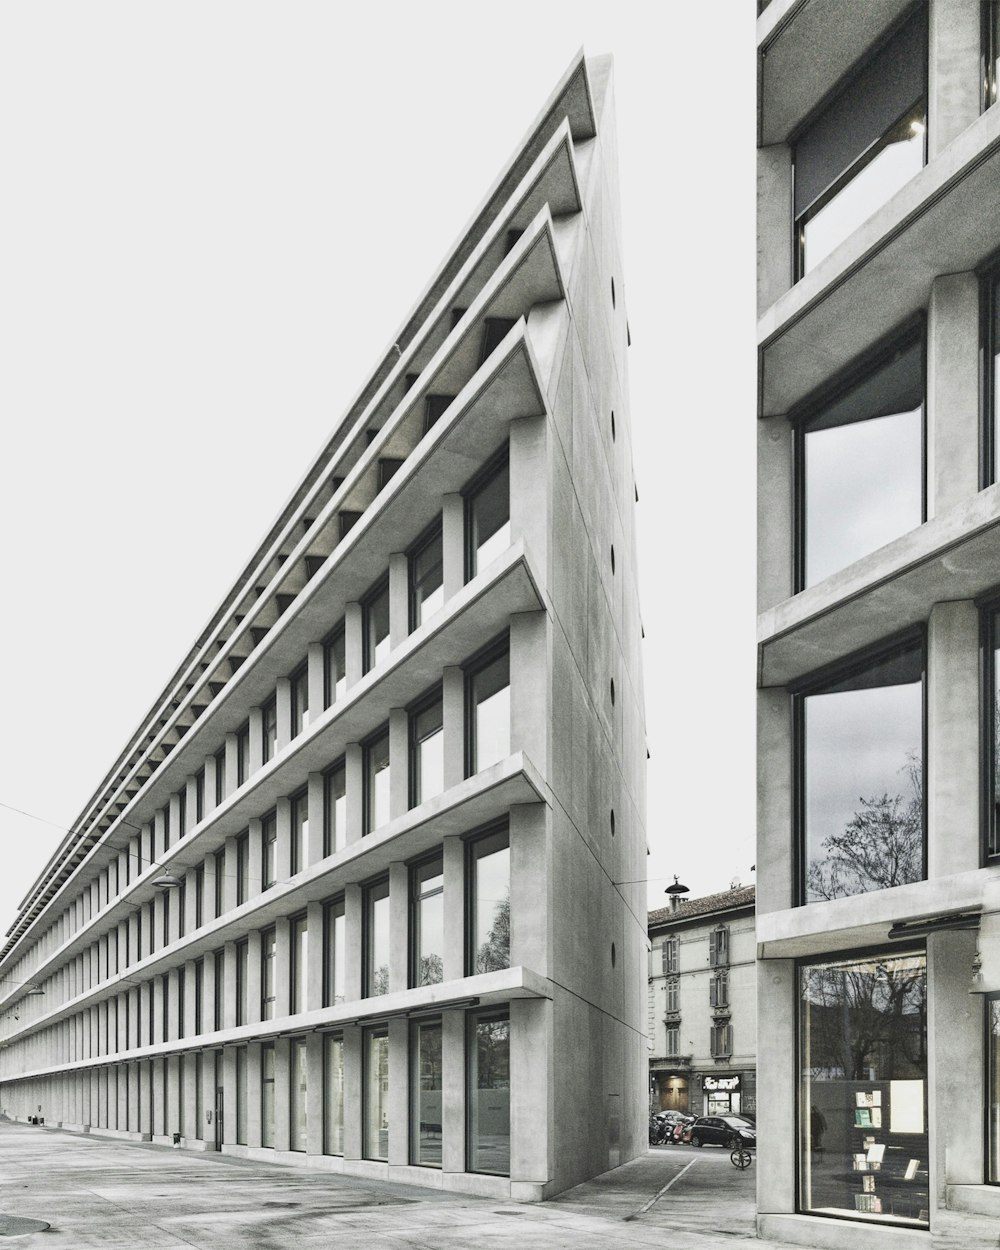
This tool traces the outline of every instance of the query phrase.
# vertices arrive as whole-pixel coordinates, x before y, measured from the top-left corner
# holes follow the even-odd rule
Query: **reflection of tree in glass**
[[[477,1026],[477,1084],[480,1089],[497,1088],[505,1088],[509,1086],[509,1022],[505,1020],[480,1022]]]
[[[373,969],[371,995],[381,995],[389,993],[389,972],[388,965],[383,964]]]
[[[858,799],[861,805],[840,833],[828,836],[822,843],[827,858],[810,866],[807,881],[809,899],[832,899],[887,888],[920,880],[923,874],[923,797],[921,757],[913,751],[902,771],[908,780],[908,793]]]
[[[855,1081],[923,1078],[927,1067],[926,1042],[926,975],[921,959],[887,959],[883,962],[866,961],[850,966],[813,967],[808,971],[803,990],[809,1009],[809,1063],[814,1079],[840,1077]]]
[[[510,902],[509,891],[496,905],[491,926],[485,941],[479,947],[476,960],[476,971],[480,973],[510,968]]]
[[[443,979],[443,959],[438,953],[420,956],[419,966],[418,985],[426,985],[440,983]]]

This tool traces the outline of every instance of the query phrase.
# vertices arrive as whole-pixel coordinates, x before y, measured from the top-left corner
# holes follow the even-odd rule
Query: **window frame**
[[[343,920],[342,940],[346,948],[346,906],[344,894],[340,894],[324,901],[323,908],[323,1008],[335,1006],[345,1001],[345,985],[338,985],[337,969],[340,964],[346,981],[346,949],[339,956],[336,929],[336,920]],[[338,987],[342,992],[337,994]],[[329,958],[332,950],[333,958]]]
[[[415,577],[415,563],[436,541],[440,547],[440,563],[442,606],[444,597],[444,562],[443,517],[438,515],[406,552],[407,570],[408,632],[412,633],[424,623],[419,620],[419,607],[416,593],[421,584]],[[440,606],[435,612],[442,611]]]
[[[807,549],[806,443],[810,425],[841,400],[916,344],[920,347],[922,400],[921,412],[921,525],[928,521],[928,407],[927,324],[925,315],[921,312],[874,346],[854,359],[850,364],[808,395],[788,413],[788,419],[792,429],[792,472],[793,520],[792,529],[793,595],[808,588],[806,563]],[[832,428],[863,424],[873,417],[859,420],[842,422]]]
[[[477,924],[478,920],[477,905],[477,862],[484,857],[478,853],[478,848],[488,841],[497,840],[498,844],[491,853],[504,849],[499,843],[502,835],[506,840],[505,844],[509,856],[511,849],[510,827],[508,819],[503,819],[472,832],[464,838],[464,880],[465,884],[464,913],[465,948],[464,955],[466,976],[477,975]],[[511,871],[509,882],[509,898],[512,894],[513,875]],[[507,967],[511,967],[509,950]]]
[[[391,650],[391,596],[389,575],[387,571],[371,586],[360,601],[362,622],[362,674],[365,675],[372,671],[380,662],[377,657],[378,648],[388,639]],[[387,631],[378,642],[373,643],[372,630],[374,622],[372,614],[376,604],[384,598],[386,607]]]
[[[498,475],[506,470],[508,477],[508,524],[511,524],[510,511],[510,500],[509,443],[505,442],[486,462],[478,472],[473,476],[462,490],[463,508],[464,582],[467,583],[478,575],[477,560],[477,549],[473,542],[473,513],[476,500]]]
[[[998,77],[997,62],[1000,57],[1000,3],[996,0],[986,0],[981,6],[982,23],[981,32],[981,81],[982,87],[981,112],[984,112],[998,102]]]
[[[323,773],[323,857],[326,858],[347,847],[346,812],[347,780],[346,757],[342,757],[327,768]],[[343,796],[345,800],[345,824],[343,845],[338,848],[337,843],[335,816],[335,803],[331,802],[332,779],[338,774],[343,775],[344,789]]]
[[[260,930],[260,1021],[265,1022],[277,1019],[277,935],[276,926],[272,925]]]
[[[368,736],[362,744],[362,771],[363,787],[362,820],[363,836],[368,836],[391,821],[391,813],[382,824],[377,825],[373,823],[375,818],[375,779],[378,774],[373,772],[374,753],[376,746],[385,740],[388,754],[388,766],[383,771],[389,771],[390,802],[391,806],[392,741],[389,722],[384,722],[375,732]]]
[[[290,842],[289,850],[290,876],[295,876],[308,866],[309,850],[308,845],[309,815],[308,786],[299,789],[289,796]],[[304,811],[304,820],[299,818]]]
[[[906,649],[919,649],[922,660],[921,695],[922,875],[918,880],[928,880],[928,768],[928,650],[926,628],[922,624],[902,631],[817,670],[787,688],[791,697],[793,769],[792,829],[793,907],[822,905],[823,900],[808,901],[806,897],[806,838],[807,834],[805,780],[806,762],[805,701],[810,695],[823,693],[826,687],[848,679]]]
[[[307,729],[309,718],[309,685],[308,662],[302,662],[289,676],[289,698],[290,738],[293,740]]]
[[[278,826],[276,809],[272,808],[261,817],[260,828],[261,854],[261,893],[265,892],[276,885],[278,881],[277,863],[278,859]]]
[[[419,784],[419,746],[433,735],[417,740],[417,724],[418,718],[437,704],[441,706],[441,726],[439,731],[442,736],[442,755],[443,755],[444,709],[443,686],[439,683],[407,709],[408,773],[408,808],[412,809],[424,801]],[[443,793],[445,788],[442,774],[442,789],[436,793]]]
[[[478,705],[474,700],[475,678],[503,656],[507,656],[508,668],[508,692],[511,688],[510,663],[510,636],[508,630],[490,642],[463,664],[464,698],[464,765],[466,778],[475,776],[479,769],[477,765],[477,740],[475,711]],[[509,727],[508,756],[513,748]]]
[[[322,643],[323,651],[323,698],[324,708],[329,708],[338,701],[337,688],[342,680],[345,684],[345,694],[347,665],[346,658],[346,621],[343,619],[325,636]],[[343,675],[335,678],[334,667],[335,651],[339,643],[343,653]]]
[[[261,706],[261,736],[262,764],[266,764],[276,756],[278,749],[278,729],[277,700],[276,695],[272,695]]]
[[[390,965],[386,965],[387,984],[385,990],[379,993],[373,991],[375,969],[372,965],[373,951],[374,903],[385,900],[388,904],[389,925],[391,926],[391,892],[389,874],[383,874],[362,885],[361,947],[362,961],[362,999],[367,999],[383,997],[391,991]],[[391,927],[386,939],[391,960]],[[384,888],[385,893],[376,897],[375,892]]]
[[[421,919],[420,913],[421,905],[425,898],[444,897],[444,860],[443,847],[431,852],[408,864],[408,987],[412,989],[441,982],[420,982],[419,975]],[[419,872],[436,864],[440,865],[441,886],[428,894],[419,893]],[[444,980],[443,961],[444,950],[442,950],[442,981]]]
[[[996,741],[1000,735],[995,732],[996,712],[1000,705],[996,692],[996,683],[999,673],[995,653],[1000,644],[1000,588],[977,602],[980,615],[980,670],[981,678],[980,713],[981,867],[1000,862],[1000,814],[997,809],[1000,798],[1000,785],[996,785],[996,770],[1000,744]]]
[[[468,1011],[466,1015],[465,1079],[466,1083],[466,1152],[467,1171],[479,1175],[509,1176],[511,1172],[512,1152],[512,1133],[508,1137],[509,1148],[508,1167],[504,1173],[473,1167],[477,1152],[474,1143],[474,1108],[476,1104],[476,1095],[481,1087],[473,1082],[478,1079],[478,1064],[473,1061],[473,1050],[476,1044],[476,1030],[478,1025],[505,1022],[507,1026],[507,1052],[508,1074],[510,1075],[512,1034],[509,1003],[498,1007]],[[513,1087],[509,1081],[508,1091]]]

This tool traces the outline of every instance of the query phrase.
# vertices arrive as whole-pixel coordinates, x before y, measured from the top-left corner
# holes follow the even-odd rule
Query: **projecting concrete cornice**
[[[926,621],[930,606],[938,602],[975,599],[1000,586],[1000,485],[988,488],[934,519],[758,616],[758,684],[762,687],[782,687],[798,681],[810,673],[903,630]]]
[[[767,310],[758,322],[760,416],[783,415],[895,328],[928,306],[935,277],[976,269],[996,248],[996,207],[1000,200],[1000,108],[992,108],[976,120],[838,247]]]

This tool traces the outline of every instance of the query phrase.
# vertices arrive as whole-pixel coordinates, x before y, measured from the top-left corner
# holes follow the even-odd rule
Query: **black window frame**
[[[476,500],[498,475],[505,471],[508,476],[508,523],[510,523],[510,455],[509,442],[505,442],[484,464],[481,468],[466,484],[462,491],[463,505],[464,583],[468,583],[477,575],[476,560],[476,550],[473,543],[473,517]]]
[[[334,676],[334,667],[335,649],[339,646],[343,656],[343,679],[346,679],[346,622],[342,619],[323,639],[323,694],[324,708],[329,708],[337,701],[336,688],[342,678]]]
[[[439,848],[408,864],[408,945],[407,978],[409,988],[418,988],[425,984],[436,984],[440,982],[422,982],[419,977],[419,951],[418,944],[420,933],[420,903],[426,898],[444,895],[444,862],[443,849]],[[440,864],[441,886],[430,894],[422,894],[419,889],[419,875],[420,871],[436,864]],[[442,982],[445,977],[442,969]]]
[[[980,628],[980,667],[981,683],[980,708],[981,861],[981,867],[1000,862],[1000,812],[996,809],[1000,798],[1000,785],[996,784],[996,768],[1000,747],[995,730],[998,723],[996,717],[1000,702],[996,696],[996,682],[999,671],[994,653],[1000,645],[1000,587],[978,601]]]
[[[276,694],[272,696],[261,705],[261,725],[262,763],[266,764],[276,755],[278,748],[278,723]]]
[[[462,667],[464,684],[464,767],[466,779],[477,773],[477,747],[475,710],[478,705],[474,700],[474,687],[476,677],[505,654],[508,661],[508,689],[510,689],[510,631],[505,631],[465,662]]]
[[[331,801],[332,779],[338,774],[343,775],[345,799],[347,792],[347,780],[346,757],[341,757],[324,771],[323,775],[323,854],[324,858],[337,853],[335,831],[335,826],[333,822],[334,805]],[[344,849],[347,844],[345,828]]]
[[[805,777],[806,751],[805,728],[805,699],[889,659],[895,655],[911,649],[919,649],[922,661],[921,698],[922,867],[921,881],[928,880],[928,649],[926,628],[923,624],[904,630],[819,669],[787,687],[791,698],[793,763],[792,838],[792,907],[823,905],[822,901],[806,899],[806,846]]]
[[[362,674],[368,674],[376,665],[376,653],[379,645],[391,636],[391,597],[389,576],[387,571],[372,585],[360,601],[362,621]],[[378,642],[373,642],[373,612],[374,606],[385,598],[387,631]]]
[[[436,541],[441,547],[441,558],[437,567],[440,569],[442,593],[444,584],[443,569],[443,518],[439,515],[411,546],[406,553],[407,565],[408,632],[412,632],[419,627],[418,613],[417,590],[420,584],[415,575],[415,563]]]
[[[278,951],[276,926],[272,925],[260,930],[260,975],[259,979],[260,993],[260,1018],[263,1023],[277,1018],[277,988],[278,974],[277,963]],[[270,966],[271,993],[267,994],[268,984],[267,971]],[[273,953],[268,953],[268,943],[273,943],[272,949]]]
[[[368,836],[381,826],[373,825],[374,813],[374,781],[375,775],[372,770],[372,765],[375,748],[384,739],[387,746],[389,762],[388,767],[391,789],[391,780],[392,760],[390,727],[388,722],[384,722],[375,732],[368,736],[362,744],[362,771],[363,791],[362,800],[363,836]]]
[[[337,994],[336,966],[338,961],[336,953],[336,920],[340,918],[344,920],[344,940],[346,945],[346,910],[345,895],[341,893],[323,902],[323,959],[322,966],[323,988],[323,1007],[332,1007],[345,1000],[344,986],[339,986],[341,993]],[[346,957],[343,962],[346,980]],[[332,949],[334,956],[329,958]]]
[[[250,727],[248,719],[237,730],[235,734],[236,742],[236,783],[237,789],[245,784],[252,772],[250,757]]]
[[[465,976],[477,975],[477,960],[478,952],[476,926],[477,922],[476,897],[476,862],[484,856],[478,853],[481,846],[488,841],[504,839],[507,851],[512,851],[509,819],[502,818],[466,835],[464,839],[464,914],[463,919]],[[509,889],[512,895],[513,880],[512,874]],[[504,849],[498,844],[493,851]],[[511,967],[509,950],[507,966]]]
[[[304,662],[295,669],[289,676],[289,693],[290,737],[294,739],[305,730],[309,712],[309,696],[308,663]]]
[[[921,313],[910,319],[873,347],[857,357],[844,369],[812,392],[790,411],[788,418],[793,434],[793,520],[792,531],[793,593],[797,594],[807,588],[806,575],[807,502],[806,495],[806,437],[815,423],[852,392],[917,345],[920,352],[922,401],[921,426],[921,525],[928,520],[928,481],[927,327],[925,314]],[[837,429],[852,424],[862,424],[871,417],[855,421],[834,422]]]
[[[986,0],[981,6],[982,27],[981,32],[981,79],[982,87],[981,112],[984,112],[998,102],[998,82],[997,61],[1000,56],[1000,2],[996,0]]]
[[[408,777],[408,807],[412,809],[424,800],[419,788],[418,747],[426,738],[417,739],[417,724],[419,717],[437,704],[441,705],[441,734],[444,730],[444,711],[443,686],[439,684],[423,695],[407,709]]]
[[[372,922],[374,913],[371,904],[386,899],[389,903],[389,922],[391,926],[391,888],[389,875],[385,873],[367,882],[362,887],[361,945],[362,967],[362,998],[366,999],[382,997],[391,991],[389,980],[389,967],[387,966],[387,987],[382,993],[374,993],[372,977],[374,970],[371,966],[372,944]],[[376,897],[375,892],[384,888],[386,894]],[[391,931],[389,936],[390,956],[391,954]]]
[[[272,808],[261,817],[261,828],[260,832],[261,846],[261,893],[276,885],[278,880],[277,862],[278,852],[278,826],[276,809]],[[269,865],[270,848],[273,848],[273,864]],[[270,866],[273,870],[273,876],[269,871]]]

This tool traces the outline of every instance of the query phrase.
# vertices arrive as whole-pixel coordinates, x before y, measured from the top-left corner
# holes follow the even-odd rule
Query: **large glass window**
[[[344,1058],[342,1037],[338,1034],[327,1034],[325,1038],[324,1061],[324,1154],[343,1155],[344,1149]]]
[[[265,763],[272,759],[275,753],[277,745],[277,708],[276,699],[273,697],[262,706],[262,743],[263,759]]]
[[[290,720],[291,738],[297,737],[308,725],[309,719],[308,678],[308,665],[303,665],[292,674],[289,680],[290,686]]]
[[[410,1143],[410,1156],[412,1164],[440,1168],[442,1163],[442,1028],[439,1020],[411,1024],[410,1049],[412,1068],[411,1080]]]
[[[364,920],[363,937],[364,959],[364,997],[384,995],[389,992],[390,919],[389,882],[386,878],[364,888]]]
[[[243,785],[249,776],[250,766],[250,735],[249,722],[246,722],[236,733],[236,752],[237,774],[236,783],[238,787]]]
[[[388,727],[365,743],[363,754],[364,776],[364,827],[366,833],[370,833],[387,823],[390,817],[390,737]]]
[[[470,1171],[508,1176],[510,1169],[510,1028],[508,1015],[504,1013],[474,1013],[469,1017],[468,1092],[468,1165]]]
[[[926,158],[927,7],[923,6],[851,76],[836,96],[798,137],[794,147],[794,208],[797,244],[797,277],[801,277],[819,263],[921,169]]]
[[[289,1045],[289,1057],[290,1135],[289,1146],[290,1150],[304,1152],[307,1148],[307,1074],[306,1037],[291,1038]]]
[[[290,798],[291,835],[290,854],[292,876],[299,873],[307,866],[308,814],[308,795],[306,790],[301,790]]]
[[[924,878],[923,686],[924,656],[922,643],[916,640],[855,664],[801,694],[796,701],[796,736],[799,744],[798,797],[804,902],[814,902],[894,887]]]
[[[274,1147],[275,1099],[275,1053],[273,1041],[261,1045],[261,1146]]]
[[[924,367],[922,338],[912,339],[884,354],[841,387],[817,409],[814,405],[797,422],[796,489],[798,504],[798,590],[815,583],[914,528],[924,521]]]
[[[273,811],[264,816],[261,829],[262,847],[262,889],[267,890],[275,884],[277,879],[277,814]]]
[[[362,602],[363,644],[363,671],[366,673],[387,657],[390,649],[390,600],[388,579],[384,579],[379,585],[370,592]]]
[[[411,907],[411,985],[419,986],[437,983],[443,980],[444,916],[443,900],[443,858],[439,855],[410,868]]]
[[[468,845],[468,879],[469,949],[467,957],[470,974],[485,973],[510,967],[510,857],[508,832],[505,828],[472,840]]]
[[[926,1110],[927,1048],[926,1011],[926,961],[924,953],[888,951],[863,956],[805,964],[799,968],[800,1016],[799,1176],[801,1209],[806,1212],[883,1223],[928,1225],[928,1140]]]
[[[443,702],[439,693],[429,701],[425,701],[412,711],[409,719],[410,741],[410,805],[414,806],[442,792],[444,788]]]
[[[409,589],[409,626],[411,631],[419,627],[442,607],[444,600],[442,529],[439,521],[430,533],[424,536],[408,555]]]
[[[292,918],[290,925],[290,955],[291,959],[290,980],[290,1009],[292,1014],[307,1011],[308,957],[308,928],[306,914]]]
[[[345,629],[342,621],[324,641],[324,704],[327,708],[343,697],[346,692],[346,666]]]
[[[261,1021],[274,1020],[276,1000],[276,986],[275,971],[277,947],[275,928],[261,932]]]
[[[510,545],[510,510],[509,465],[505,448],[502,459],[492,464],[484,475],[476,480],[468,490],[466,496],[466,580],[471,580],[498,555]]]
[[[223,747],[215,754],[215,806],[219,806],[226,796],[226,751]]]
[[[466,672],[467,734],[467,775],[471,776],[506,757],[510,751],[510,723],[509,654],[505,640],[499,649],[488,654]]]
[[[346,844],[346,770],[344,762],[340,762],[328,770],[324,775],[324,856],[328,856],[343,849]]]
[[[324,910],[324,1006],[329,1007],[344,1001],[345,987],[345,976],[346,924],[344,898],[337,898],[326,904]]]
[[[367,1030],[364,1036],[363,1063],[363,1099],[364,1103],[363,1134],[363,1154],[365,1158],[388,1161],[389,1108],[389,1091],[388,1034],[386,1029]]]
[[[249,1023],[248,976],[248,941],[244,939],[235,946],[236,964],[236,1025],[240,1026]]]
[[[988,1113],[988,1183],[1000,1184],[1000,995],[995,994],[986,999],[988,1039],[987,1072],[986,1086]]]

